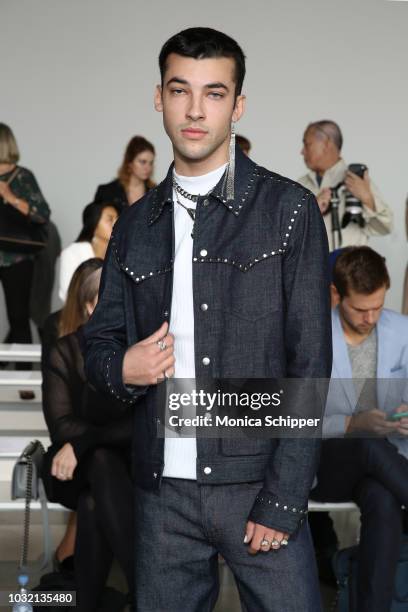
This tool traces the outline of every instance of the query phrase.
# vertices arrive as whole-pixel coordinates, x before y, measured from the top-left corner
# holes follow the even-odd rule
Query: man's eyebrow
[[[210,83],[205,85],[206,88],[209,89],[223,89],[227,91],[229,91],[229,89],[224,83],[220,82],[213,82],[215,83]]]
[[[172,77],[166,84],[167,86],[172,83],[177,83],[185,85],[189,85],[188,81],[180,77],[175,76],[177,77]]]
[[[224,83],[220,82],[212,82],[214,83],[209,83],[203,86],[207,89],[223,89],[227,91],[228,93],[229,89]],[[176,77],[173,77],[167,81],[166,86],[167,86],[173,83],[185,85],[189,85],[189,82],[187,80],[180,77],[174,76]]]

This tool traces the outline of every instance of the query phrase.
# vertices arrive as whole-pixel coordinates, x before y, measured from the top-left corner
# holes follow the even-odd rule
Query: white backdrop
[[[60,230],[65,246],[79,233],[81,209],[92,199],[97,184],[113,179],[128,139],[136,133],[145,135],[157,148],[156,179],[162,178],[171,159],[171,150],[152,102],[154,86],[159,80],[157,56],[164,40],[184,27],[203,25],[221,29],[238,40],[247,56],[247,111],[238,128],[253,142],[252,156],[257,162],[294,179],[305,172],[300,153],[303,130],[308,122],[324,118],[336,119],[345,134],[344,157],[349,162],[366,162],[373,178],[395,211],[395,227],[391,236],[373,240],[371,245],[386,257],[393,281],[386,305],[400,311],[403,277],[407,256],[403,206],[408,189],[407,166],[408,120],[407,35],[408,3],[377,0],[292,0],[210,0],[194,3],[190,0],[144,2],[133,0],[0,0],[0,120],[13,127],[22,153],[22,164],[33,170],[52,209],[52,215]],[[0,307],[0,331],[5,330],[4,311]]]

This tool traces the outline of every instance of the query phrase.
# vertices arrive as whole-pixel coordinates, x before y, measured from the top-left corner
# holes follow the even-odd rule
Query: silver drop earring
[[[235,128],[232,122],[231,129],[231,135],[229,147],[229,161],[226,178],[227,201],[234,201],[234,193],[235,171]]]

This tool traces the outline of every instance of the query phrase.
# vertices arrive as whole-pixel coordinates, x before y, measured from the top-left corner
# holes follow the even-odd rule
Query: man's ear
[[[340,295],[337,290],[334,284],[332,282],[330,286],[331,300],[331,304],[332,308],[335,308],[340,302]]]
[[[239,95],[236,100],[235,103],[234,110],[232,116],[232,121],[235,122],[239,121],[242,115],[244,114],[246,102],[246,96],[244,95]]]
[[[161,112],[163,111],[162,90],[162,87],[158,84],[155,89],[154,98],[154,106],[156,111]]]

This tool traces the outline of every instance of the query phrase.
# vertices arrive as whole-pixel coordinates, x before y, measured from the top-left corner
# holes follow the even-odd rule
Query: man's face
[[[235,101],[234,60],[229,58],[193,59],[174,54],[169,54],[162,87],[157,88],[155,98],[155,109],[163,113],[163,117],[165,129],[173,145],[175,154],[186,161],[202,161],[210,158],[222,148],[228,150],[231,122],[238,121],[243,112],[244,96],[239,96]]]
[[[315,130],[310,129],[305,132],[303,140],[303,145],[301,153],[303,155],[306,166],[313,171],[318,172],[325,168],[328,149],[328,143],[329,139],[322,134],[317,134]]]
[[[386,291],[385,286],[368,295],[361,294],[352,291],[339,302],[339,310],[342,321],[352,331],[362,336],[368,335],[373,329],[377,323],[383,309]]]

